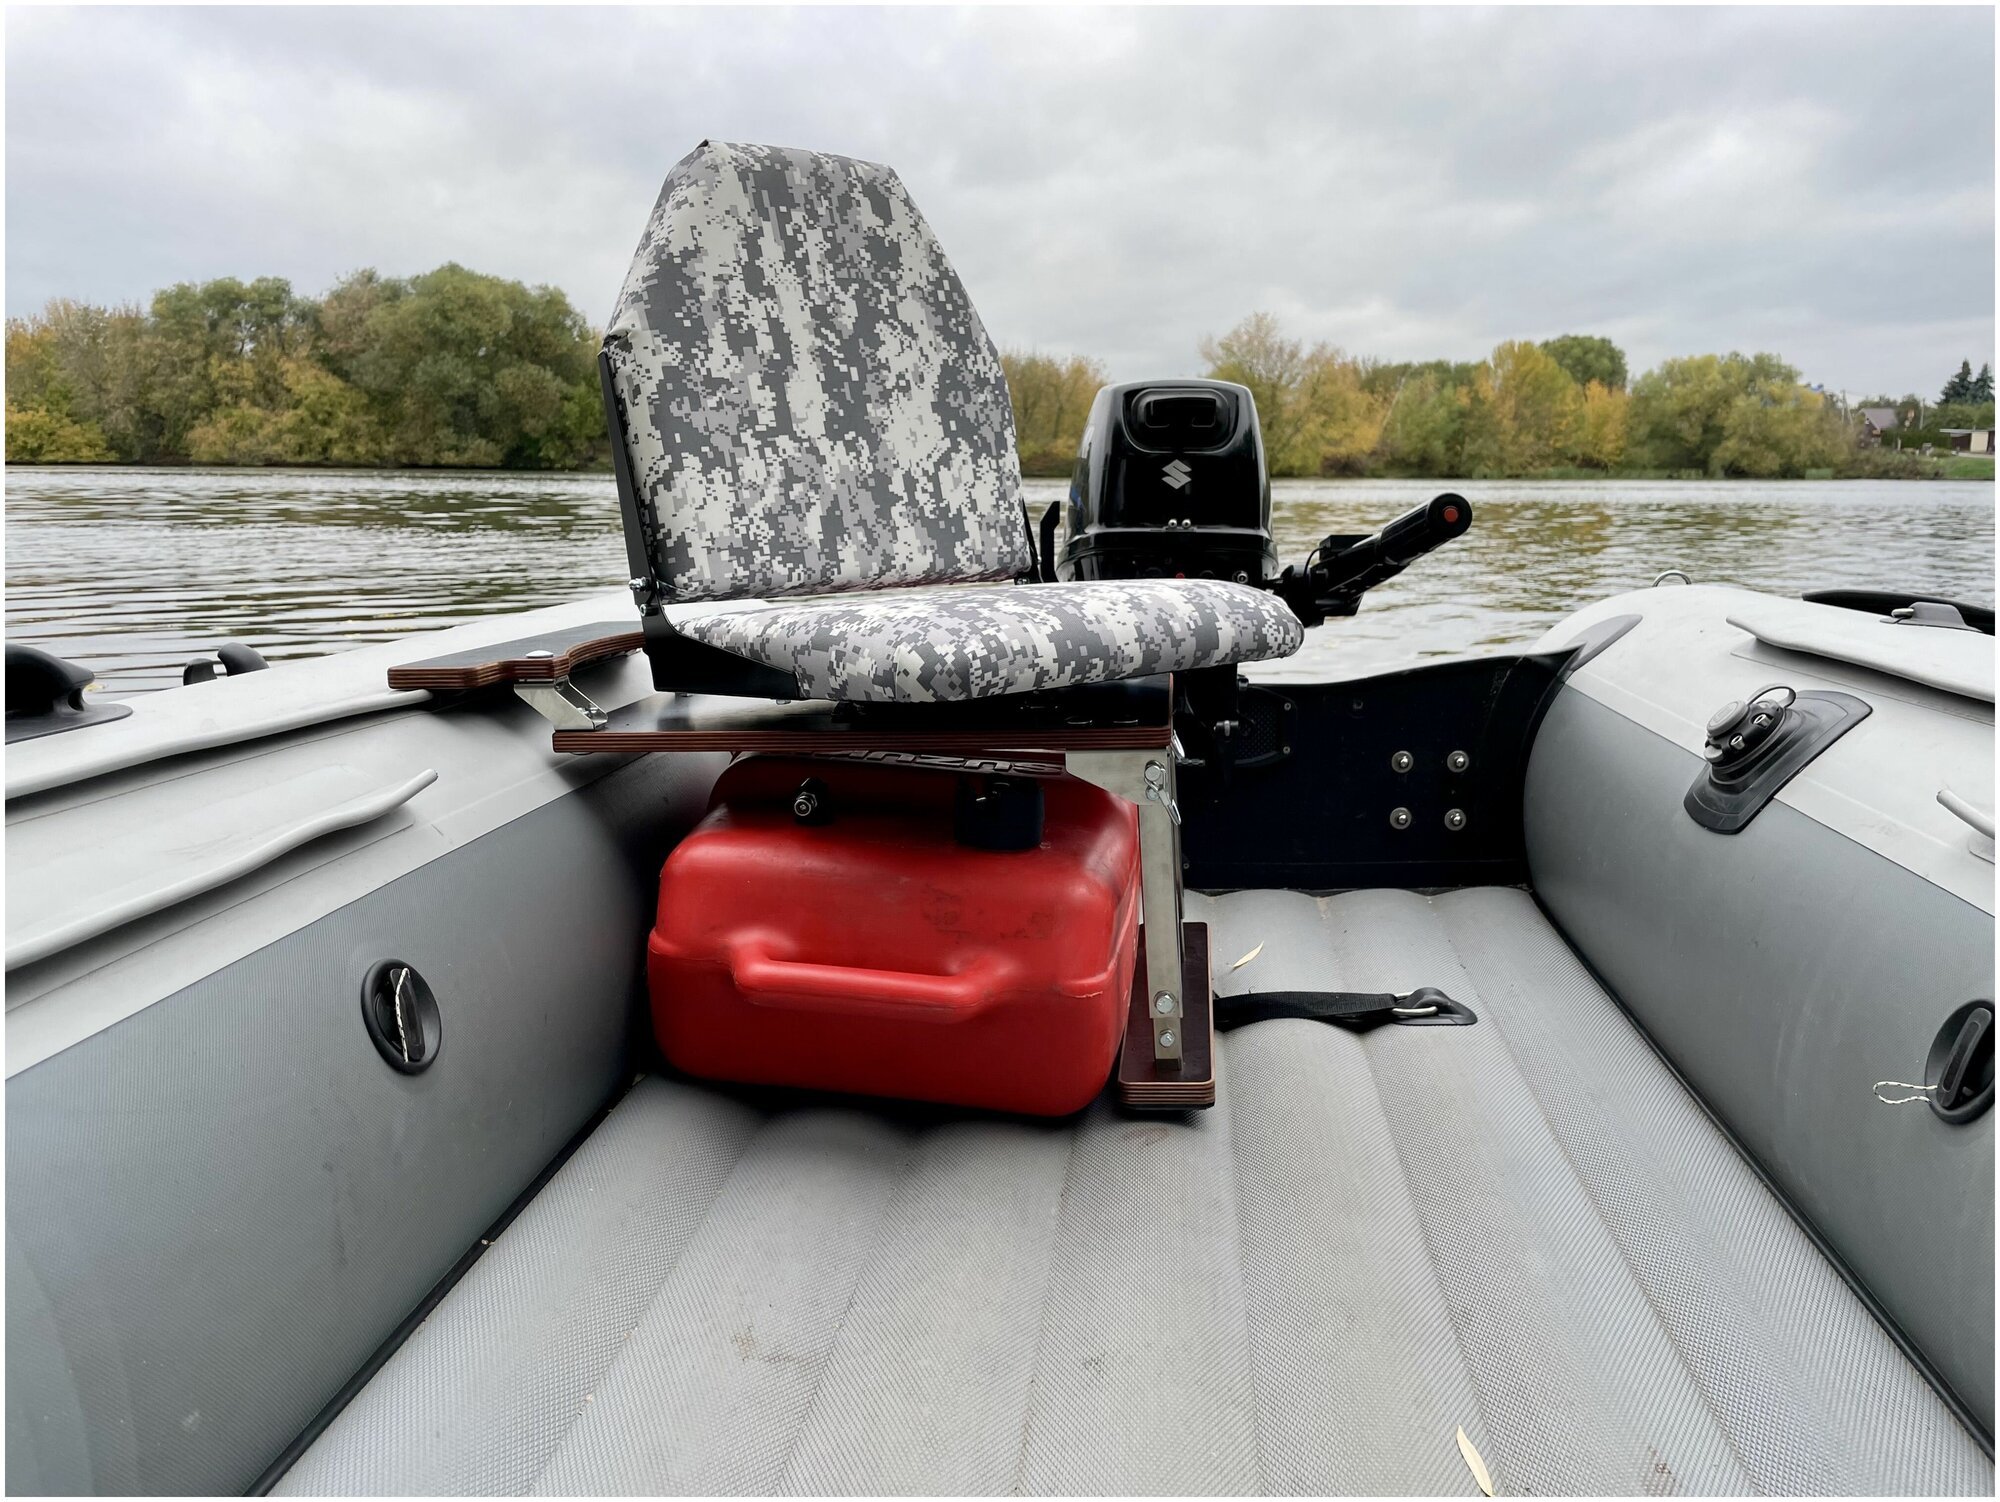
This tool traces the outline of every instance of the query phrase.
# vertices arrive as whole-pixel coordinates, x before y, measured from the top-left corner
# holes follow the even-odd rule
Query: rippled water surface
[[[108,688],[149,689],[177,683],[183,663],[227,639],[244,640],[274,661],[333,651],[487,615],[547,605],[621,586],[626,574],[611,481],[594,476],[10,468],[6,473],[7,639],[38,644],[89,665]],[[1475,530],[1370,594],[1359,617],[1315,630],[1295,667],[1320,676],[1350,676],[1428,656],[1524,644],[1571,610],[1679,567],[1699,581],[1726,581],[1784,593],[1837,585],[1882,584],[1990,604],[1993,600],[1994,486],[1986,482],[1458,482],[1476,508]],[[1295,482],[1275,486],[1274,523],[1283,559],[1298,560],[1323,533],[1367,531],[1443,488],[1427,481]],[[1067,489],[1063,481],[1028,482],[1035,510]]]

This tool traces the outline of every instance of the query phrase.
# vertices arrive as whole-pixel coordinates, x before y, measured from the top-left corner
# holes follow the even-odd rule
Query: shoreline
[[[1868,474],[1822,471],[1793,476],[1712,475],[1700,472],[1633,469],[1599,471],[1565,467],[1519,474],[1479,475],[1438,475],[1387,472],[1354,474],[1272,476],[1273,484],[1294,481],[1313,483],[1420,482],[1440,484],[1635,482],[1709,484],[1822,484],[1861,481],[1994,481],[1995,456],[1961,455],[1918,461],[1928,472],[1913,474]],[[150,463],[78,463],[6,461],[7,472],[204,473],[243,474],[485,476],[532,477],[610,477],[609,463],[562,469],[388,465],[363,467],[330,465]],[[1067,469],[1023,471],[1023,480],[1068,480],[1072,472]]]

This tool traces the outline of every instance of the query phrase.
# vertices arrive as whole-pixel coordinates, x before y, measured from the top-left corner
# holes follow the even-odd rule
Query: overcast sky
[[[6,21],[6,310],[26,314],[54,295],[125,302],[180,279],[276,274],[313,293],[358,266],[409,274],[447,261],[564,289],[593,320],[606,315],[665,169],[703,137],[819,148],[893,163],[943,239],[998,343],[1102,357],[1114,379],[1194,371],[1199,340],[1262,308],[1300,335],[1386,358],[1479,358],[1499,339],[1600,332],[1626,347],[1635,371],[1670,353],[1773,349],[1831,388],[1934,394],[1960,359],[1990,360],[1994,341],[1994,13],[1972,9],[900,11],[405,9],[9,10]]]

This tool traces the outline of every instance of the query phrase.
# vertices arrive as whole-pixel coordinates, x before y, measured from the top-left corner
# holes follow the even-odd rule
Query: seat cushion
[[[1143,580],[980,588],[812,601],[692,616],[675,622],[683,634],[741,657],[793,674],[806,698],[945,703],[1289,656],[1302,643],[1302,625],[1278,596],[1249,586],[1210,580]]]
[[[1478,1012],[1471,1028],[1384,1028],[1363,1036],[1293,1019],[1255,1024],[1220,1039],[1218,1107],[1180,1117],[1132,1119],[1103,1102],[1074,1122],[1050,1123],[738,1093],[654,1077],[637,1086],[279,1483],[285,1493],[1476,1494],[1454,1436],[1464,1429],[1503,1495],[1992,1493],[1992,1464],[1864,1306],[1520,891],[1483,888],[1430,897],[1403,892],[1189,896],[1189,917],[1208,920],[1224,989],[1442,987]]]

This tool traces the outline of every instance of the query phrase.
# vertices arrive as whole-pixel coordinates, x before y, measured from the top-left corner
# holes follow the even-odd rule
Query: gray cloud
[[[1773,348],[1833,387],[1933,391],[1960,358],[1989,359],[1994,337],[1994,20],[1992,10],[808,10],[218,9],[12,10],[7,19],[7,308],[28,313],[52,295],[135,301],[178,279],[276,273],[311,291],[364,264],[403,274],[447,261],[562,287],[593,317],[606,313],[664,168],[703,136],[812,146],[894,162],[928,213],[1002,344],[1099,354],[1117,377],[1194,369],[1199,339],[1262,307],[1302,335],[1385,357],[1477,357],[1502,338],[1600,331],[1621,340],[1639,367],[1676,352]]]

